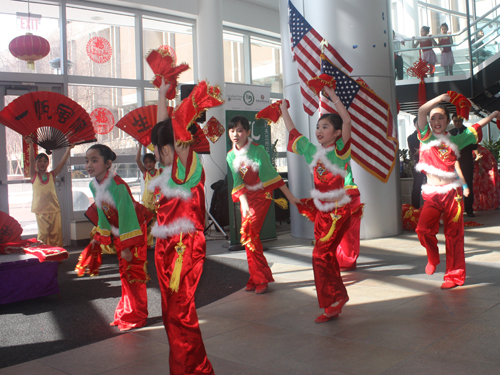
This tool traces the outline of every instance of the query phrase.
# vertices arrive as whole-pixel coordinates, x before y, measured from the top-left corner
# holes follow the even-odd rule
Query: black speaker
[[[194,84],[184,84],[180,86],[180,96],[181,100],[182,100],[189,96],[189,95],[192,91],[196,85]],[[196,120],[199,124],[207,122],[206,121],[206,111],[204,111],[202,115],[199,116]]]

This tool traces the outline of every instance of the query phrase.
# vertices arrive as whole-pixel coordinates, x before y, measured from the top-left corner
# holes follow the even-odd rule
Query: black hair
[[[237,127],[238,123],[242,126],[244,130],[248,131],[250,130],[250,126],[249,121],[245,116],[236,116],[232,118],[227,126],[227,131],[236,127]]]
[[[414,125],[418,122],[418,116],[416,116],[413,121]]]
[[[457,118],[455,117],[459,117],[457,113],[453,113],[451,117],[453,118],[451,119]]]
[[[319,118],[318,122],[323,119],[327,119],[331,124],[334,128],[336,130],[342,130],[343,121],[339,114],[335,114],[329,113],[325,113]]]
[[[448,29],[449,29],[449,28],[446,22],[444,24],[443,22],[440,26],[440,28],[445,27]]]
[[[153,145],[158,147],[159,150],[162,150],[164,146],[169,145],[174,148],[174,136],[173,131],[172,122],[170,118],[157,123],[153,128],[151,134],[151,141]]]
[[[47,154],[43,153],[39,153],[35,158],[35,162],[39,160],[40,158],[44,157],[48,160],[46,161],[49,161],[49,158]]]
[[[430,27],[428,26],[422,26],[422,29],[428,34],[430,31]]]
[[[446,116],[448,121],[450,120],[450,114],[449,109],[445,106],[447,105],[441,104],[437,104],[436,106],[431,109],[431,111],[437,108],[440,108],[444,110]]]
[[[105,163],[110,160],[110,161],[114,161],[116,158],[116,154],[111,149],[111,148],[105,145],[101,144],[93,144],[88,150],[88,151],[94,149],[99,151],[99,153],[103,158]]]
[[[143,157],[143,163],[148,159],[149,159],[154,163],[156,163],[156,158],[154,154],[150,153],[146,153]]]

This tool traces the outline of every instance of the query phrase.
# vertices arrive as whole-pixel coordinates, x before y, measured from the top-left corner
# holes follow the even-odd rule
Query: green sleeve
[[[119,225],[120,240],[123,241],[142,233],[135,210],[134,204],[126,186],[122,184],[118,184],[114,186],[113,197],[118,213]]]
[[[189,171],[186,171],[186,167],[181,163],[180,159],[177,159],[177,176],[180,180],[184,180],[187,172],[188,176],[187,180],[182,184],[178,184],[171,178],[168,183],[171,188],[179,187],[187,191],[194,187],[198,185],[201,180],[201,177],[203,173],[203,167],[200,159],[197,153],[194,153],[192,163]]]
[[[281,177],[280,176],[272,164],[269,155],[265,149],[265,147],[261,145],[257,146],[257,150],[256,154],[257,158],[260,162],[259,172],[259,176],[260,180],[264,183]]]
[[[477,143],[477,139],[475,134],[468,128],[460,134],[458,134],[454,136],[450,136],[450,140],[457,145],[460,150],[467,146],[471,144],[475,144]]]
[[[231,172],[233,180],[233,186],[236,187],[240,186],[244,184],[241,175],[238,170],[235,172],[233,168],[233,163],[235,158],[235,154],[231,150],[227,155],[226,159],[228,164],[228,166]]]

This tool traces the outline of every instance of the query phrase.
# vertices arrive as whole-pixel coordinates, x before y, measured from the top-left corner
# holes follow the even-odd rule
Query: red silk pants
[[[359,217],[352,216],[349,227],[345,234],[344,234],[340,243],[337,249],[337,260],[341,268],[356,268],[356,262],[360,252],[360,228],[361,218]],[[357,196],[351,196],[351,207],[355,207],[361,204],[359,195]]]
[[[175,292],[170,289],[170,279],[178,257],[175,248],[180,241],[180,234],[166,239],[157,238],[155,254],[155,260],[161,293],[162,317],[170,345],[169,367],[171,375],[198,374],[213,374],[214,372],[211,364],[207,357],[199,326],[194,299],[195,292],[203,269],[206,251],[206,244],[203,232],[197,231],[190,234],[183,234],[182,242],[186,247],[184,251],[179,287],[179,291]]]
[[[146,324],[146,320],[148,315],[146,282],[150,280],[149,276],[146,269],[147,263],[147,232],[146,225],[144,224],[140,227],[143,232],[143,240],[140,245],[129,247],[132,254],[132,258],[131,262],[126,262],[121,256],[121,252],[123,248],[118,238],[114,237],[114,242],[117,249],[117,254],[119,262],[119,269],[121,284],[122,296],[115,310],[113,323],[110,324],[116,326],[122,330],[142,327]]]
[[[343,283],[338,262],[336,256],[336,252],[342,238],[349,227],[351,218],[351,209],[349,203],[331,212],[326,212],[318,211],[315,221],[314,232],[316,243],[313,252],[312,260],[316,289],[320,308],[325,308],[338,301],[344,300],[347,296],[347,291]],[[320,239],[328,237],[329,232],[331,232],[334,224],[335,226],[333,233],[326,242]],[[333,215],[337,218],[335,225]]]
[[[458,201],[454,199],[461,194],[461,188],[458,189],[452,189],[444,193],[423,193],[424,202],[416,230],[421,244],[426,248],[429,263],[435,266],[440,263],[438,243],[436,235],[439,230],[439,219],[443,213],[444,222],[444,230],[446,250],[446,269],[444,279],[446,281],[451,281],[458,285],[463,285],[466,277],[464,246],[463,201]]]
[[[246,252],[250,276],[246,287],[253,287],[259,284],[273,282],[272,272],[263,253],[263,247],[260,238],[260,233],[267,213],[272,202],[272,199],[267,199],[265,194],[261,191],[253,192],[248,191],[247,194],[247,199],[249,206],[252,219],[252,224],[253,233],[256,234],[252,242],[255,247],[255,251],[250,250],[249,246],[246,246]],[[242,223],[244,219],[242,216]]]

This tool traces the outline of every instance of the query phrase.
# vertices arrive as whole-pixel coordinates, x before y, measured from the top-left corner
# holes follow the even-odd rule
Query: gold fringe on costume
[[[280,208],[284,210],[288,208],[288,202],[285,198],[281,198],[273,199],[271,194],[268,192],[266,192],[266,199],[270,199],[271,200]]]
[[[462,213],[461,206],[460,202],[462,201],[462,196],[460,195],[459,194],[457,190],[457,196],[454,198],[457,203],[458,206],[457,213],[453,219],[452,218],[452,222],[458,222],[459,219]]]
[[[324,237],[320,239],[320,242],[325,242],[329,240],[332,236],[336,229],[336,223],[339,218],[335,211],[335,215],[334,213],[330,213],[330,215],[332,219],[332,223],[331,227],[329,231]]]
[[[253,244],[252,239],[254,236],[252,229],[252,223],[251,216],[249,215],[243,220],[240,231],[241,236],[240,241],[243,246],[248,247],[249,250],[253,251],[257,250],[255,248],[254,242]]]
[[[180,284],[181,273],[183,261],[183,255],[185,251],[186,247],[182,242],[182,233],[180,234],[180,240],[175,248],[178,255],[177,260],[176,258],[174,269],[171,276],[169,286],[172,292],[178,292]]]

